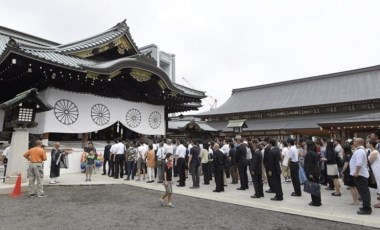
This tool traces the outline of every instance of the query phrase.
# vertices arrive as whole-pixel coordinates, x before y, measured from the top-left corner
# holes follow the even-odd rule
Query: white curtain
[[[164,106],[160,106],[143,103],[132,102],[120,99],[103,97],[90,94],[78,93],[61,90],[53,88],[49,88],[39,93],[39,97],[45,99],[48,103],[54,107],[52,110],[37,114],[35,120],[39,123],[37,127],[30,130],[31,133],[39,134],[52,132],[59,133],[81,133],[97,131],[108,127],[118,121],[128,128],[138,133],[149,135],[165,135],[165,127]]]

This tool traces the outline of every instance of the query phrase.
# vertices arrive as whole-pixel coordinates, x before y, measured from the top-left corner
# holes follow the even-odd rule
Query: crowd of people
[[[284,197],[282,183],[292,183],[294,191],[288,195],[296,197],[302,196],[301,184],[313,185],[320,190],[323,184],[327,190],[332,190],[331,196],[341,197],[341,184],[339,177],[350,191],[352,198],[351,205],[362,205],[356,213],[366,215],[372,214],[370,187],[380,184],[380,132],[373,132],[366,139],[358,138],[341,143],[340,140],[328,140],[319,138],[295,140],[291,138],[281,141],[271,138],[256,139],[239,137],[221,140],[219,139],[204,141],[195,140],[173,139],[154,140],[150,143],[143,141],[138,142],[116,140],[112,145],[109,140],[104,149],[103,175],[107,175],[116,179],[143,181],[147,183],[164,183],[166,193],[160,199],[161,205],[167,199],[166,206],[174,207],[171,199],[173,178],[178,176],[177,187],[185,187],[187,180],[191,176],[192,185],[188,188],[193,189],[200,189],[200,175],[203,175],[203,185],[208,186],[213,179],[215,183],[214,192],[223,192],[230,179],[232,184],[240,184],[237,190],[247,190],[252,183],[254,192],[251,198],[258,199],[263,198],[265,193],[275,195],[269,199],[275,201],[282,201]],[[42,162],[46,160],[46,154],[43,148],[41,141],[37,141],[35,147],[27,151],[23,156],[30,161],[28,172],[30,195],[44,197],[42,182]],[[85,165],[86,181],[91,181],[91,176],[95,167],[95,161],[97,156],[95,147],[91,143],[83,150],[82,161]],[[69,154],[61,149],[58,141],[51,153],[51,184],[58,183],[60,158]],[[322,206],[322,199],[321,194],[308,191],[311,195],[311,206]],[[380,185],[376,189],[378,201],[380,199]],[[380,209],[380,202],[376,202],[372,207]],[[270,188],[264,191],[264,184]]]
[[[248,190],[251,183],[255,191],[251,198],[264,198],[263,184],[270,186],[265,192],[275,194],[270,199],[274,201],[280,201],[284,199],[282,183],[292,183],[294,191],[288,195],[297,197],[302,196],[301,184],[312,183],[319,186],[324,185],[326,190],[332,190],[331,196],[341,197],[341,183],[339,177],[350,191],[352,196],[351,205],[358,205],[362,202],[362,207],[358,210],[357,214],[372,214],[369,184],[372,175],[378,184],[380,180],[379,132],[374,132],[365,140],[358,138],[343,143],[339,140],[329,140],[318,138],[312,140],[302,138],[295,140],[291,138],[281,141],[269,138],[258,139],[246,138],[241,137],[222,140],[218,139],[205,141],[181,139],[177,140],[171,139],[155,140],[151,143],[116,140],[112,145],[109,141],[104,150],[104,156],[103,175],[107,175],[116,179],[121,178],[127,180],[146,181],[146,183],[158,183],[171,184],[171,177],[178,177],[178,187],[185,187],[190,175],[192,184],[189,189],[200,189],[200,175],[203,175],[203,185],[209,185],[211,180],[215,181],[216,188],[212,192],[223,192],[229,178],[232,184],[240,184],[238,190]],[[310,206],[322,206],[322,197],[312,193]],[[380,188],[377,188],[377,195],[380,200]],[[372,207],[379,208],[380,202],[378,202]],[[172,173],[168,180],[168,167]],[[173,159],[169,165],[168,155]],[[170,194],[172,189],[170,185]]]

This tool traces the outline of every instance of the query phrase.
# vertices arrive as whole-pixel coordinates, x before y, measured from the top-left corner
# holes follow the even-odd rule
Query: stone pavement
[[[373,209],[372,215],[368,216],[363,216],[355,214],[360,206],[353,206],[348,204],[351,200],[351,196],[349,191],[342,185],[342,197],[331,197],[331,191],[325,190],[322,185],[322,207],[313,207],[308,205],[311,199],[309,194],[303,193],[302,197],[294,197],[290,196],[293,188],[291,183],[283,183],[284,201],[272,201],[269,199],[275,195],[266,193],[264,198],[260,199],[253,199],[249,197],[254,194],[252,185],[249,190],[243,191],[235,190],[240,186],[229,184],[225,188],[225,192],[219,193],[211,192],[216,187],[212,180],[210,185],[203,185],[198,189],[188,189],[192,184],[190,177],[186,182],[186,187],[179,187],[173,186],[174,197],[177,194],[218,201],[269,210],[286,213],[341,222],[354,224],[363,226],[380,227],[380,209]],[[126,181],[122,179],[114,179],[110,177],[101,175],[101,172],[98,171],[93,177],[91,182],[85,182],[85,175],[81,173],[66,174],[61,176],[60,183],[53,185],[49,185],[49,178],[45,177],[44,182],[45,186],[77,186],[102,185],[123,184],[161,191],[164,192],[164,188],[162,184],[155,183],[147,183],[144,181]],[[14,186],[0,183],[0,194],[9,194],[12,190]],[[377,203],[375,190],[371,189],[372,199],[372,204]],[[27,194],[27,184],[22,184],[23,195]],[[174,181],[179,180],[177,176]],[[9,198],[13,200],[18,198]],[[264,189],[268,188],[266,185]]]

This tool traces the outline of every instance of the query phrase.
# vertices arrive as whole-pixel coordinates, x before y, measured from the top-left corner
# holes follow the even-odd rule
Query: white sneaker
[[[159,198],[159,199],[161,206],[165,206],[164,200],[161,198]]]
[[[50,181],[50,184],[56,184],[56,182],[54,181]]]
[[[37,196],[39,197],[37,198],[43,198],[48,196],[46,194],[42,194]]]

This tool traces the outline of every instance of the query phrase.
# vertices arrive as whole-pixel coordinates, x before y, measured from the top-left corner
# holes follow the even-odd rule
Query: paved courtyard
[[[35,228],[41,227],[48,229],[50,225],[64,229],[100,229],[107,226],[113,229],[120,229],[131,227],[138,229],[146,229],[150,226],[155,229],[162,225],[164,229],[176,229],[180,228],[195,229],[217,229],[221,228],[232,229],[255,229],[259,227],[263,229],[303,229],[307,226],[313,229],[320,229],[324,226],[333,229],[368,229],[380,226],[380,209],[373,209],[372,216],[361,216],[356,214],[358,207],[346,204],[350,201],[349,191],[342,189],[342,197],[332,197],[329,191],[322,189],[322,207],[309,207],[310,195],[305,193],[300,197],[291,197],[292,183],[283,184],[284,196],[284,201],[278,202],[269,201],[273,194],[266,194],[263,199],[250,199],[253,192],[252,185],[248,191],[236,191],[237,185],[228,184],[224,193],[212,193],[215,186],[213,182],[209,185],[201,185],[200,189],[189,189],[192,180],[187,180],[187,186],[183,188],[174,187],[174,203],[176,207],[172,209],[161,207],[158,202],[158,196],[164,192],[163,184],[128,181],[102,176],[99,171],[90,182],[85,182],[84,174],[80,173],[65,174],[61,176],[59,184],[48,185],[49,177],[44,179],[45,186],[48,197],[41,199],[28,197],[26,183],[22,185],[23,195],[12,199],[8,195],[14,186],[0,183],[0,202],[1,206],[0,217],[1,229],[28,229],[29,225]],[[372,203],[375,202],[374,190],[372,190]]]
[[[174,195],[175,208],[162,207],[157,200],[162,192],[128,185],[94,185],[92,186],[50,186],[46,188],[47,198],[31,198],[26,194],[16,198],[11,198],[7,195],[0,195],[0,203],[2,208],[0,218],[0,229],[8,230],[21,229],[146,229],[307,229],[371,229],[373,228],[288,214],[221,202],[196,198],[182,195]]]

